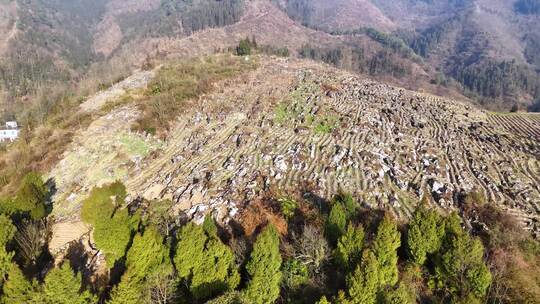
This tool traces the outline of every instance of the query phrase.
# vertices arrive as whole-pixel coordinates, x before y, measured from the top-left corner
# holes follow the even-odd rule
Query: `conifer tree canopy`
[[[371,304],[376,302],[376,298],[379,287],[379,275],[380,271],[379,264],[375,255],[371,250],[365,250],[362,256],[361,263],[357,266],[355,270],[347,279],[348,294],[349,294],[351,304]]]
[[[436,211],[426,209],[424,206],[420,206],[414,213],[410,223],[407,235],[407,247],[408,253],[412,261],[421,265],[425,263],[427,254],[432,254],[440,248],[445,229],[444,228],[444,222]]]
[[[361,226],[356,227],[351,224],[349,224],[345,233],[338,241],[336,251],[336,259],[338,263],[342,266],[347,269],[353,269],[359,260],[362,254],[362,250],[364,246],[364,239],[365,235],[364,230]]]
[[[49,304],[88,304],[97,302],[90,292],[86,290],[81,292],[82,286],[82,278],[80,273],[78,274],[74,274],[68,262],[59,267],[52,269],[46,276],[43,287],[43,293],[44,303]]]
[[[279,250],[279,246],[280,240],[276,229],[272,225],[268,225],[257,238],[249,261],[246,267],[249,277],[249,281],[246,290],[246,296],[250,302],[255,304],[272,303],[276,300],[279,295],[281,279],[282,279],[281,267],[282,259]]]
[[[234,261],[234,255],[229,247],[224,244],[214,233],[215,224],[208,223],[200,226],[193,223],[186,224],[180,231],[178,235],[179,241],[176,250],[176,254],[174,260],[179,277],[187,281],[190,291],[195,298],[200,299],[207,299],[220,293],[225,291],[234,289],[240,283],[240,277]],[[212,233],[205,232],[205,228]]]
[[[378,227],[376,235],[373,244],[373,251],[379,264],[379,279],[381,286],[390,285],[392,286],[396,284],[398,280],[398,270],[397,265],[398,259],[397,250],[400,245],[400,234],[398,230],[395,221],[386,214]]]

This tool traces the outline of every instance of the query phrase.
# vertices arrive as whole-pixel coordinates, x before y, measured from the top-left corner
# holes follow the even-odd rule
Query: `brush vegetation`
[[[520,230],[511,217],[495,209],[475,193],[464,198],[464,218],[472,214],[488,226],[489,230],[465,230],[458,214],[444,215],[420,202],[409,223],[399,222],[386,212],[362,208],[351,195],[341,194],[323,205],[315,206],[299,196],[290,195],[285,199],[272,199],[267,203],[282,206],[282,211],[260,219],[253,234],[229,234],[208,217],[199,225],[192,223],[166,225],[167,230],[152,220],[160,208],[126,207],[125,202],[125,187],[118,182],[94,189],[82,205],[82,219],[92,225],[95,244],[105,255],[108,265],[117,276],[109,279],[113,289],[105,289],[88,283],[68,261],[48,271],[38,270],[48,263],[41,258],[30,264],[22,263],[20,252],[12,250],[18,234],[32,224],[23,219],[33,220],[31,214],[2,213],[0,219],[3,228],[0,234],[0,298],[2,303],[98,303],[98,298],[107,303],[173,303],[177,302],[210,303],[380,303],[449,302],[453,303],[520,302],[534,303],[540,293],[537,287],[538,278],[540,245]],[[169,208],[170,204],[156,201],[150,203]],[[39,199],[42,193],[32,191]],[[37,178],[31,177],[27,179],[36,182]]]

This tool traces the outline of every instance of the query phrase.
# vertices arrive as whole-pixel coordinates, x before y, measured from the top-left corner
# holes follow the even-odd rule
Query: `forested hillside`
[[[301,304],[540,303],[540,115],[523,111],[540,111],[540,8],[537,0],[0,0],[0,128],[10,119],[20,124],[19,136],[14,142],[0,141],[0,304],[247,304],[296,303]]]
[[[332,33],[344,34],[373,33],[373,27],[389,37],[394,37],[394,42],[386,45],[391,53],[402,53],[404,48],[395,46],[400,44],[409,46],[413,51],[436,69],[431,71],[432,82],[456,88],[466,95],[488,107],[508,109],[515,104],[524,109],[540,97],[538,89],[540,81],[538,59],[539,50],[535,28],[540,27],[540,21],[537,16],[538,1],[534,0],[488,2],[479,0],[439,1],[410,0],[390,1],[381,0],[365,1],[342,1],[332,9],[325,6],[326,1],[289,0],[277,2],[290,17],[310,27]],[[357,19],[348,19],[351,10],[355,12]],[[381,43],[381,35],[368,35]],[[362,5],[363,10],[353,10],[358,5]],[[441,77],[447,79],[440,82]]]
[[[538,303],[539,294],[538,200],[540,117],[521,113],[501,114],[484,111],[468,103],[394,87],[311,60],[292,58],[288,48],[275,49],[252,37],[241,39],[235,47],[206,57],[148,61],[146,68],[88,98],[74,95],[57,102],[43,123],[23,130],[21,139],[0,149],[0,267],[0,303],[162,304],[167,303],[339,303]],[[354,57],[358,71],[376,76],[398,70],[383,56],[370,57],[370,50],[303,45],[300,55],[343,66]],[[366,34],[402,52],[395,60],[404,60],[413,55],[394,37],[371,30]],[[366,63],[371,70],[359,70]]]
[[[525,109],[540,98],[538,91],[540,60],[539,37],[534,29],[540,26],[537,0],[496,1],[476,0],[434,1],[416,0],[341,0],[330,4],[322,0],[267,0],[288,14],[289,18],[309,28],[301,28],[302,33],[311,37],[288,50],[292,54],[330,62],[322,56],[302,52],[303,45],[325,52],[339,49],[344,58],[331,60],[331,64],[414,88],[421,88],[441,94],[464,95],[490,108],[508,110],[512,108]],[[93,1],[90,5],[84,1],[5,0],[0,7],[0,13],[7,18],[0,28],[8,36],[0,44],[3,55],[0,61],[0,86],[4,92],[2,102],[10,115],[21,112],[21,107],[14,107],[17,99],[37,95],[31,99],[52,99],[46,87],[62,86],[54,91],[64,91],[69,87],[80,86],[81,79],[87,79],[83,86],[93,92],[99,85],[109,85],[142,64],[140,57],[170,54],[163,41],[175,41],[209,28],[222,28],[240,21],[247,8],[259,6],[258,1],[227,0],[223,1],[209,0],[186,1],[146,0],[142,2],[107,0]],[[270,44],[275,49],[292,45],[274,40]],[[268,10],[257,15],[272,14],[276,21],[282,17]],[[235,38],[228,42],[229,47],[243,35],[238,32]],[[101,77],[111,74],[111,65],[116,72],[114,77]],[[405,82],[403,76],[412,74],[411,80]],[[253,31],[243,27],[244,36]],[[331,33],[335,38],[324,37],[324,33]],[[278,27],[274,26],[265,31],[276,31]],[[316,35],[309,29],[314,29],[321,33]],[[375,48],[375,52],[364,51]]]
[[[266,197],[250,206],[243,222],[233,231],[217,224],[210,216],[205,217],[203,223],[179,223],[169,214],[171,201],[147,202],[124,209],[126,193],[124,185],[116,183],[94,188],[82,206],[82,219],[94,227],[92,240],[106,259],[106,273],[96,273],[85,267],[96,257],[83,255],[87,245],[82,242],[70,244],[67,255],[55,266],[47,249],[50,227],[45,216],[47,188],[39,175],[29,173],[15,197],[0,201],[0,222],[3,227],[0,243],[0,302],[5,303],[231,303],[417,303],[446,302],[471,304],[487,301],[507,303],[537,303],[540,247],[537,242],[522,234],[511,217],[486,205],[478,195],[472,194],[463,199],[467,209],[464,215],[465,223],[471,218],[485,226],[467,232],[457,214],[444,215],[429,207],[427,199],[415,210],[409,223],[402,223],[383,211],[364,209],[351,195],[339,194],[330,201],[315,204],[307,199]],[[245,231],[246,225],[256,225],[256,231]],[[257,220],[260,215],[266,216],[268,220]]]
[[[91,92],[100,87],[110,85],[140,64],[125,56],[119,57],[111,53],[126,43],[156,37],[171,37],[186,36],[209,27],[222,27],[238,21],[242,15],[245,3],[241,0],[220,1],[210,0],[186,1],[160,1],[155,8],[150,0],[139,6],[126,2],[110,0],[86,1],[56,0],[52,1],[32,0],[13,0],[0,7],[0,14],[6,14],[7,23],[0,26],[8,31],[13,25],[16,29],[11,37],[1,44],[3,51],[0,60],[0,90],[4,93],[0,102],[3,108],[0,114],[7,110],[8,116],[17,113],[20,117],[22,105],[17,106],[17,101],[27,97],[33,97],[37,103],[50,99],[56,99],[65,92],[82,89]],[[104,54],[98,44],[111,44],[109,53]],[[13,16],[8,14],[13,6],[17,14]],[[120,33],[114,32],[116,25]],[[115,39],[119,40],[115,46]]]

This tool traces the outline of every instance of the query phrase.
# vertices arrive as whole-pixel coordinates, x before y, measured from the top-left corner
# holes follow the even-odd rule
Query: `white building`
[[[5,127],[6,128],[0,129],[0,142],[12,142],[18,138],[20,131],[17,122],[13,121],[6,122]]]

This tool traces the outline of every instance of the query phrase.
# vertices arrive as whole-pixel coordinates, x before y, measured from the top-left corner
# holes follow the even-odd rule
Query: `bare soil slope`
[[[107,139],[97,138],[101,149],[88,154],[91,143],[87,141],[81,147],[77,140],[51,175],[56,181],[71,180],[66,172],[79,172],[77,183],[61,183],[54,213],[75,216],[81,200],[101,176],[104,182],[118,177],[126,183],[131,198],[168,199],[173,201],[178,215],[200,221],[208,212],[224,222],[236,217],[250,201],[272,188],[284,192],[298,190],[299,184],[309,184],[312,192],[327,199],[340,190],[349,191],[360,197],[363,205],[388,209],[399,217],[408,217],[426,191],[431,193],[438,208],[449,211],[459,208],[459,192],[476,190],[485,194],[489,202],[519,216],[525,228],[538,232],[540,193],[540,117],[533,115],[497,115],[480,110],[468,104],[386,85],[309,61],[262,57],[258,70],[218,83],[215,93],[204,96],[179,116],[166,141],[155,145],[155,140],[132,133],[127,141],[117,129],[127,128],[135,118],[114,118],[121,113],[131,113],[129,103],[95,122],[81,137],[88,137],[96,126]],[[135,142],[147,147],[153,153],[141,154],[142,149],[128,149]],[[141,158],[132,158],[137,152]]]

